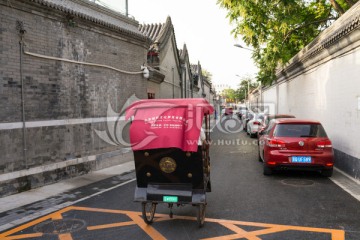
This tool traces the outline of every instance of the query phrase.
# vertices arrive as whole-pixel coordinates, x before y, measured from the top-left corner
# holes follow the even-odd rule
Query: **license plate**
[[[175,203],[178,202],[178,197],[176,196],[163,196],[163,202]]]
[[[292,156],[291,161],[293,163],[311,163],[312,161],[311,157],[309,156]]]

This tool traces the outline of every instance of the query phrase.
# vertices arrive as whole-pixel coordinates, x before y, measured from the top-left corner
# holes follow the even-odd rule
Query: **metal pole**
[[[248,84],[248,92],[247,90],[248,96],[247,97],[249,100],[249,79],[247,80]]]
[[[125,5],[126,9],[126,15],[128,18],[128,0],[126,0],[125,3],[126,7]]]

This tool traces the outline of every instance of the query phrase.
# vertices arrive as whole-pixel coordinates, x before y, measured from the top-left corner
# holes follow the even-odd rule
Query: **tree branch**
[[[345,0],[345,1],[351,8],[355,3],[355,2],[351,0]]]
[[[344,14],[345,12],[343,8],[338,4],[336,0],[330,0],[330,2],[333,7],[339,14],[340,15]]]
[[[282,43],[283,46],[284,43],[289,37],[293,32],[301,28],[303,28],[309,26],[313,24],[325,22],[331,20],[336,20],[336,18],[330,17],[328,18],[319,20],[307,23],[306,23],[291,30],[287,33]]]

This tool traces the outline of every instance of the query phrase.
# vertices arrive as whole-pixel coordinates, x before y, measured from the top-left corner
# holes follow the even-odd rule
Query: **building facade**
[[[65,0],[61,1],[49,0],[20,0],[12,1],[0,0],[0,37],[1,41],[0,50],[1,57],[0,72],[0,157],[0,195],[5,195],[25,190],[85,173],[92,170],[115,164],[110,157],[123,154],[125,147],[113,131],[117,118],[108,115],[111,111],[118,113],[133,94],[138,98],[146,98],[147,81],[140,67],[146,62],[146,56],[150,43],[149,39],[138,31],[138,22],[90,2],[82,0]],[[111,131],[110,135],[101,137],[95,131]]]
[[[151,45],[148,50],[147,57],[147,64],[156,71],[157,75],[163,75],[164,77],[162,81],[158,81],[156,82],[149,80],[147,90],[148,94],[152,96],[152,98],[182,98],[182,92],[181,81],[182,71],[179,54],[176,42],[175,33],[170,17],[167,17],[166,22],[162,24],[143,24],[139,26],[139,31],[141,32],[151,40]]]

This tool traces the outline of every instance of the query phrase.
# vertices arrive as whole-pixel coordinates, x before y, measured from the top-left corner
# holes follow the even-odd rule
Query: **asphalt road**
[[[129,173],[119,177],[98,182],[76,191],[83,197],[89,196],[96,189],[105,189],[113,186],[117,186],[112,189],[77,202],[71,206],[29,222],[0,234],[0,239],[59,239],[63,240],[78,239],[142,239],[241,239],[288,240],[320,239],[353,240],[360,239],[360,202],[329,180],[316,173],[300,172],[280,172],[270,176],[263,176],[262,171],[262,165],[258,160],[256,139],[251,139],[243,132],[237,131],[239,127],[235,121],[223,121],[217,128],[213,129],[211,152],[211,174],[212,192],[207,194],[207,203],[206,220],[204,228],[198,228],[195,217],[195,208],[191,206],[175,207],[173,220],[168,217],[169,209],[164,205],[159,205],[157,209],[157,217],[151,226],[147,226],[141,219],[141,207],[139,203],[134,203],[133,198],[136,181],[132,181],[135,173]]]

